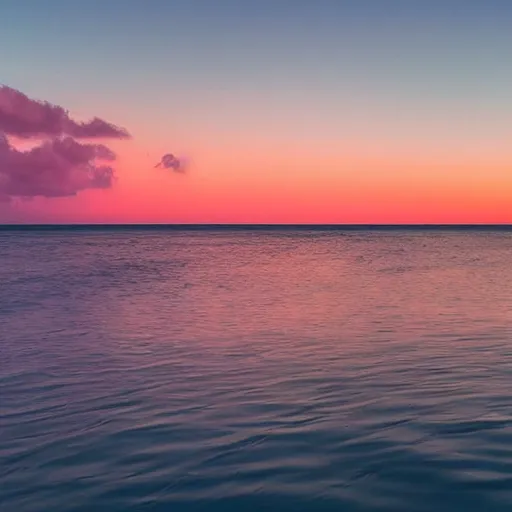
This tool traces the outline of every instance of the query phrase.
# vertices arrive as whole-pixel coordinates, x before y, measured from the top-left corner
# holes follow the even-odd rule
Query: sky
[[[7,86],[0,95],[0,223],[512,223],[512,2],[508,0],[243,0],[1,0],[0,5],[0,85]],[[16,93],[64,108],[58,128],[26,126],[20,136],[20,117],[33,124]],[[181,166],[162,165],[164,155],[176,157]]]

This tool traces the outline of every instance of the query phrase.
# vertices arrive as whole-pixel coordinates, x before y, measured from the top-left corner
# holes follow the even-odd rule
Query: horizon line
[[[108,229],[116,228],[120,229],[127,228],[180,229],[184,230],[189,229],[334,229],[349,229],[353,230],[362,229],[488,229],[512,229],[512,223],[0,223],[0,230],[57,229]]]

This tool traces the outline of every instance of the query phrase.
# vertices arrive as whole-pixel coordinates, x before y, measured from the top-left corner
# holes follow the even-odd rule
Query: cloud
[[[155,165],[154,168],[161,168],[170,169],[176,172],[181,173],[185,172],[185,167],[184,162],[173,155],[174,154],[169,153],[162,156],[160,162]]]
[[[0,89],[0,201],[8,201],[15,197],[27,198],[39,196],[48,197],[72,196],[86,189],[103,189],[112,187],[115,177],[114,168],[107,164],[116,160],[116,154],[103,144],[80,142],[74,139],[117,138],[115,139],[129,138],[128,132],[96,117],[84,124],[73,120],[63,108],[49,103],[32,100],[22,93],[4,85]],[[14,137],[37,141],[35,146],[28,150],[20,150],[13,145],[9,137]]]
[[[34,197],[38,196],[51,197],[72,196],[83,190],[96,188],[103,189],[112,187],[114,179],[114,169],[110,166],[100,162],[115,160],[115,156],[109,148],[100,144],[82,144],[69,137],[49,140],[27,151],[20,151],[10,145],[6,137],[0,134],[0,197],[6,198],[19,197]]]
[[[125,139],[130,137],[127,131],[96,117],[87,122],[77,122],[70,118],[68,112],[62,107],[46,102],[31,99],[19,91],[4,85],[0,87],[0,132],[20,138],[49,137],[68,135],[77,138],[112,138]]]

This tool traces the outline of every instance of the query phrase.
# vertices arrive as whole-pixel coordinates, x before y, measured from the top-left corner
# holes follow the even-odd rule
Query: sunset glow
[[[93,187],[65,197],[11,197],[0,203],[0,222],[104,223],[512,223],[511,83],[512,6],[495,2],[432,2],[410,5],[399,1],[325,2],[260,2],[242,7],[236,2],[176,1],[127,2],[122,10],[94,0],[84,4],[54,1],[43,3],[6,1],[0,8],[0,29],[8,51],[2,63],[2,83],[36,100],[44,100],[68,110],[72,119],[84,122],[96,116],[130,132],[130,140],[97,140],[117,154],[114,182],[101,190]],[[186,173],[155,165],[169,152],[187,160]],[[59,34],[37,21],[51,2],[56,7],[52,23],[59,27]],[[88,22],[101,7],[103,14],[94,39],[88,36]],[[19,150],[26,142],[12,142]]]

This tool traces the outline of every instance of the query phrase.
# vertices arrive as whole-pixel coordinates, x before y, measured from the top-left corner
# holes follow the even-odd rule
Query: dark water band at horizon
[[[248,223],[233,224],[229,223],[215,224],[202,223],[198,224],[189,224],[119,223],[115,224],[103,223],[92,224],[88,223],[79,223],[75,224],[0,224],[0,231],[89,231],[110,230],[189,231],[307,231],[317,232],[326,231],[345,232],[371,231],[380,232],[399,231],[412,232],[437,231],[441,232],[446,231],[477,232],[482,231],[493,232],[491,231],[504,232],[512,231],[512,224],[507,223],[499,224],[372,224],[254,224]]]
[[[285,231],[117,229],[11,230],[0,231],[0,509],[9,512],[158,512],[233,511],[320,512],[511,512],[512,503],[512,235],[509,231],[413,230],[385,231],[289,230]]]

